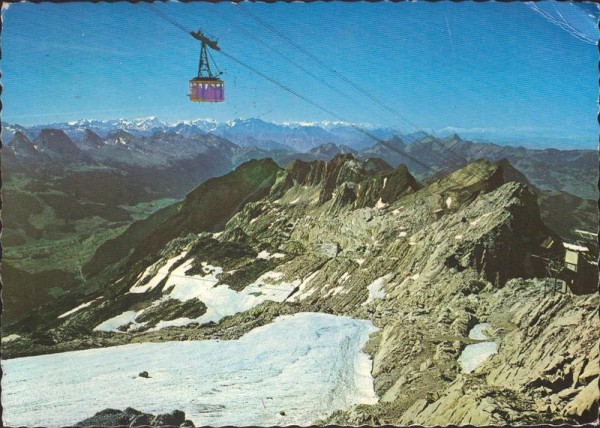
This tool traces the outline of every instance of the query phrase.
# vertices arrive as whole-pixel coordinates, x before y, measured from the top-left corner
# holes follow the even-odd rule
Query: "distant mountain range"
[[[590,150],[531,149],[465,140],[456,134],[441,138],[423,134],[402,136],[390,129],[369,129],[368,136],[343,123],[301,124],[273,124],[258,119],[238,120],[226,123],[203,120],[167,124],[152,117],[130,121],[124,120],[104,121],[86,120],[42,126],[27,127],[4,124],[5,159],[9,170],[18,164],[25,166],[48,165],[48,160],[53,159],[64,167],[80,162],[86,163],[165,168],[180,160],[211,154],[224,158],[230,169],[249,159],[271,157],[282,166],[295,159],[312,160],[328,160],[337,154],[351,153],[360,158],[378,157],[393,165],[406,164],[411,172],[420,178],[441,174],[481,158],[496,161],[506,158],[527,176],[532,183],[544,190],[565,191],[582,198],[596,199],[597,152]]]
[[[242,147],[257,147],[263,149],[281,149],[304,152],[322,144],[331,142],[336,144],[347,145],[355,149],[366,148],[374,143],[372,139],[356,130],[350,124],[340,123],[297,123],[277,124],[263,121],[259,119],[238,119],[223,123],[205,119],[169,123],[163,122],[154,117],[148,117],[131,120],[119,119],[102,121],[93,119],[43,125],[27,126],[4,124],[2,129],[3,141],[10,141],[18,131],[32,139],[36,138],[43,129],[59,129],[74,140],[82,139],[89,130],[102,137],[106,137],[117,130],[125,131],[136,137],[148,137],[158,132],[173,133],[186,137],[210,134],[225,138]],[[389,128],[374,128],[368,125],[369,132],[378,138],[387,139],[399,132]]]
[[[356,150],[365,149],[377,141],[357,130],[354,124],[342,122],[304,122],[272,123],[256,118],[238,119],[221,123],[211,119],[198,119],[167,123],[151,116],[128,120],[124,119],[102,120],[88,119],[66,122],[27,126],[4,123],[2,127],[3,142],[9,141],[18,130],[33,140],[42,129],[48,128],[63,130],[69,137],[76,140],[82,138],[89,129],[103,138],[118,129],[126,131],[137,137],[150,136],[156,132],[172,132],[188,137],[210,133],[227,139],[242,147],[251,146],[269,150],[274,149],[292,149],[296,151],[305,152],[322,144],[329,143],[348,146]],[[503,145],[521,146],[532,149],[541,149],[549,147],[584,148],[595,148],[595,131],[584,130],[578,135],[558,130],[516,128],[512,129],[448,127],[426,130],[428,134],[440,138],[446,138],[458,133],[464,138],[480,142],[494,142]],[[385,140],[397,135],[405,141],[411,141],[418,137],[422,137],[423,133],[406,133],[393,128],[366,124],[357,124],[374,137]]]

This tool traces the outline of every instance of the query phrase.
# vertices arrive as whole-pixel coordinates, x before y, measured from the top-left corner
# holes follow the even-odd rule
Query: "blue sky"
[[[483,135],[549,139],[551,145],[597,147],[598,50],[592,42],[598,38],[595,22],[598,12],[593,5],[541,2],[535,4],[486,2],[342,3],[217,3],[170,3],[155,3],[156,7],[188,28],[201,29],[217,37],[224,50],[352,122],[379,124],[411,132],[411,126],[384,110],[238,9],[245,8],[423,129],[447,129],[465,133],[483,131]],[[273,122],[331,120],[333,118],[215,52],[214,57],[224,74],[226,102],[218,104],[190,103],[187,98],[187,83],[196,73],[200,43],[155,14],[147,4],[116,3],[13,4],[3,12],[2,54],[2,120],[12,123],[37,124],[75,120],[84,118],[103,119],[155,116],[166,121],[212,118],[220,121],[254,117]],[[240,30],[240,26],[351,97],[340,96]]]

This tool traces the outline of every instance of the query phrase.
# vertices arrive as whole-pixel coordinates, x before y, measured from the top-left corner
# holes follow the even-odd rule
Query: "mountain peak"
[[[395,146],[402,147],[406,146],[405,145],[404,142],[401,137],[397,135],[393,135],[392,137],[387,140],[387,142]]]
[[[118,129],[114,132],[109,134],[106,140],[107,143],[116,145],[120,145],[129,146],[130,144],[134,144],[138,143],[138,139],[132,134],[122,129]]]
[[[20,141],[30,141],[28,137],[22,132],[20,130],[16,130],[14,134],[14,139],[16,139]]]
[[[331,159],[337,155],[349,153],[355,156],[358,152],[349,147],[345,145],[341,145],[339,146],[332,142],[327,142],[310,150],[309,153],[313,154],[321,158]]]
[[[373,158],[367,158],[364,162],[365,169],[372,175],[376,175],[392,171],[393,169],[389,164],[379,157]],[[406,168],[405,164],[400,164],[399,167],[402,166]]]
[[[38,146],[38,150],[52,152],[59,155],[72,154],[76,154],[80,151],[70,138],[66,135],[64,131],[58,129],[44,128],[33,142]]]
[[[81,141],[83,143],[94,148],[98,148],[102,146],[103,145],[103,141],[101,137],[93,131],[89,129],[86,129],[83,137]]]
[[[34,155],[38,153],[34,145],[26,135],[20,131],[16,131],[12,140],[8,143],[8,147],[11,148],[16,155]]]

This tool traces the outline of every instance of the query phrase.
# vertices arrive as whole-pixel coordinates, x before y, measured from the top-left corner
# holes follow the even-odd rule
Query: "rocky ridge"
[[[503,166],[481,160],[427,184],[419,183],[402,164],[394,170],[378,162],[357,160],[351,154],[341,154],[329,162],[295,162],[282,169],[263,161],[245,166],[248,172],[209,182],[190,194],[177,210],[167,212],[149,229],[148,242],[136,241],[138,257],[125,256],[118,266],[109,263],[88,285],[85,295],[74,291],[56,307],[47,307],[10,328],[24,338],[8,343],[5,352],[10,356],[84,348],[92,343],[115,344],[125,340],[135,341],[234,337],[281,314],[302,311],[321,311],[369,319],[380,329],[365,348],[373,360],[372,372],[379,403],[334,413],[326,422],[341,424],[524,424],[544,422],[587,422],[595,417],[598,354],[597,296],[549,295],[541,282],[545,272],[533,254],[561,253],[561,239],[543,224],[534,193],[525,184],[508,180]],[[153,310],[175,289],[178,276],[197,276],[246,296],[254,293],[256,305],[207,324],[189,318],[183,324],[155,331],[147,322],[155,314],[162,322],[187,311],[185,299],[163,311]],[[472,373],[463,373],[457,360],[464,347],[475,342],[467,336],[472,326],[487,321],[499,350]],[[212,195],[214,187],[232,180],[231,191],[243,188],[239,177],[256,177],[231,209],[215,211],[214,219],[206,212],[219,204]],[[93,330],[95,326],[127,310],[137,313],[134,322],[116,327],[120,333]],[[94,299],[94,304],[59,319],[60,313]],[[554,243],[548,250],[539,246],[549,240]],[[207,215],[206,221],[188,216]]]

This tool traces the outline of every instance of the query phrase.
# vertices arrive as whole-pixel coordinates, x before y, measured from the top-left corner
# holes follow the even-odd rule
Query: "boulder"
[[[185,412],[178,410],[173,410],[175,411],[165,414],[160,414],[156,416],[152,422],[152,426],[179,426],[184,423],[185,419]]]
[[[572,417],[581,423],[589,423],[597,420],[598,416],[599,394],[599,387],[598,378],[597,378],[581,390],[569,404],[564,408],[563,413],[564,415]]]
[[[173,426],[178,427],[183,426],[189,428],[194,428],[193,422],[185,419],[185,413],[179,410],[175,410],[170,413],[155,415],[145,413],[129,407],[123,411],[115,409],[106,409],[99,412],[89,418],[75,424],[75,426],[108,426],[106,427],[119,426],[137,427],[140,426]]]
[[[123,425],[128,426],[133,418],[137,416],[131,412],[127,412],[115,409],[108,408],[96,413],[95,415],[82,421],[76,423],[75,426],[121,426]]]
[[[147,414],[142,414],[137,416],[133,419],[129,425],[129,427],[146,426],[152,425],[151,424],[153,419],[153,415]]]

